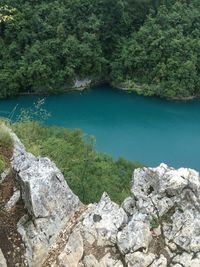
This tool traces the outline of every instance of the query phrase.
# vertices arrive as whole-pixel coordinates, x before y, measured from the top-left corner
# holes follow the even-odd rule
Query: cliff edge
[[[183,267],[200,266],[200,180],[199,173],[191,169],[181,168],[176,170],[163,164],[156,168],[144,168],[136,169],[133,174],[131,186],[132,195],[125,199],[121,207],[112,201],[105,192],[98,204],[83,205],[75,194],[69,188],[62,174],[53,162],[46,158],[36,157],[26,151],[23,145],[14,133],[9,129],[3,126],[6,131],[10,134],[14,142],[13,156],[11,160],[11,167],[2,174],[1,190],[5,190],[4,183],[14,178],[17,188],[13,189],[9,200],[1,207],[6,215],[12,211],[12,216],[15,216],[15,208],[20,202],[23,210],[15,221],[17,232],[24,249],[18,249],[19,253],[20,263],[15,261],[11,266],[9,258],[14,257],[12,249],[6,250],[5,242],[11,245],[8,240],[0,244],[0,266],[59,267],[121,267],[125,266],[132,267]],[[14,174],[10,179],[10,171]]]

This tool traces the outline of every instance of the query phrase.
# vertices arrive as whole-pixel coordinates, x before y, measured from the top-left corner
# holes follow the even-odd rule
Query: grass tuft
[[[2,128],[0,128],[0,173],[1,173],[6,169],[4,168],[9,167],[10,163],[10,160],[12,156],[13,150],[13,141],[11,137],[7,131]]]

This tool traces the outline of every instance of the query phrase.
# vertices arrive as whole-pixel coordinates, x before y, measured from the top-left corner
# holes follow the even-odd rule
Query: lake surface
[[[59,95],[50,96],[46,98],[45,107],[51,113],[51,117],[48,119],[47,124],[69,128],[79,128],[87,134],[96,136],[96,148],[98,151],[105,152],[112,155],[116,159],[120,156],[132,161],[138,161],[148,166],[156,166],[162,162],[174,167],[190,167],[200,171],[200,101],[194,101],[185,103],[181,102],[170,102],[156,98],[143,97],[113,89],[109,87],[101,87],[82,92],[75,92]],[[22,96],[12,99],[0,101],[0,116],[9,116],[9,114],[18,103],[17,112],[22,108],[30,106],[39,98],[35,96]]]

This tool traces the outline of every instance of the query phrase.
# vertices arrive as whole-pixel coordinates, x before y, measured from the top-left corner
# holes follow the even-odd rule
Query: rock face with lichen
[[[177,170],[170,168],[165,164],[161,164],[158,168],[144,168],[135,170],[133,177],[131,190],[134,195],[126,199],[121,208],[112,202],[105,194],[97,205],[92,205],[84,216],[82,222],[76,225],[75,231],[80,234],[82,255],[75,266],[101,266],[156,267],[158,266],[163,267],[171,266],[178,267],[183,266],[187,267],[194,266],[200,266],[200,214],[199,210],[200,200],[200,180],[199,175],[196,171],[189,169],[182,169]],[[68,266],[57,263],[57,266]],[[73,256],[73,252],[67,256],[69,257]],[[66,255],[65,250],[61,253]]]
[[[67,223],[74,214],[82,205],[78,198],[70,189],[65,181],[64,177],[53,162],[46,158],[36,157],[26,151],[20,141],[14,133],[10,132],[11,135],[14,141],[14,151],[12,163],[12,167],[16,174],[20,186],[21,196],[28,215],[23,216],[18,223],[18,228],[26,247],[26,256],[29,266],[33,266],[38,267],[42,265],[48,255],[51,246],[55,241],[61,230]]]
[[[156,168],[142,168],[134,171],[131,188],[132,195],[125,200],[121,206],[111,201],[108,195],[104,193],[99,203],[84,206],[69,188],[60,172],[52,161],[45,158],[37,158],[26,152],[16,135],[10,132],[15,142],[15,146],[12,164],[12,168],[16,172],[21,194],[27,213],[18,223],[18,228],[27,250],[25,256],[28,262],[28,266],[35,267],[64,267],[121,267],[125,266],[132,267],[200,267],[200,178],[198,173],[194,170],[183,168],[176,170],[163,164]]]
[[[194,170],[181,168],[177,170],[170,168],[165,164],[161,164],[158,168],[145,168],[135,170],[132,182],[133,204],[130,209],[132,214],[128,224],[118,235],[118,246],[125,255],[128,266],[183,266],[187,267],[192,266],[200,266],[200,205],[200,178],[198,173]],[[138,265],[134,263],[136,252]]]

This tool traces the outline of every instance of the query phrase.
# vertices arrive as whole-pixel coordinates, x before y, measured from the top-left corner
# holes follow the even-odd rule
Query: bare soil
[[[27,266],[25,262],[24,256],[25,250],[21,237],[17,230],[17,224],[20,218],[26,213],[22,200],[18,201],[18,202],[9,212],[5,210],[5,205],[13,194],[13,188],[18,187],[15,175],[11,170],[9,174],[6,178],[0,185],[0,247],[2,251],[7,262],[7,267],[23,267]],[[4,149],[0,145],[0,154],[4,156],[4,159],[6,163],[6,167],[10,167],[10,160],[12,156],[12,149]]]

